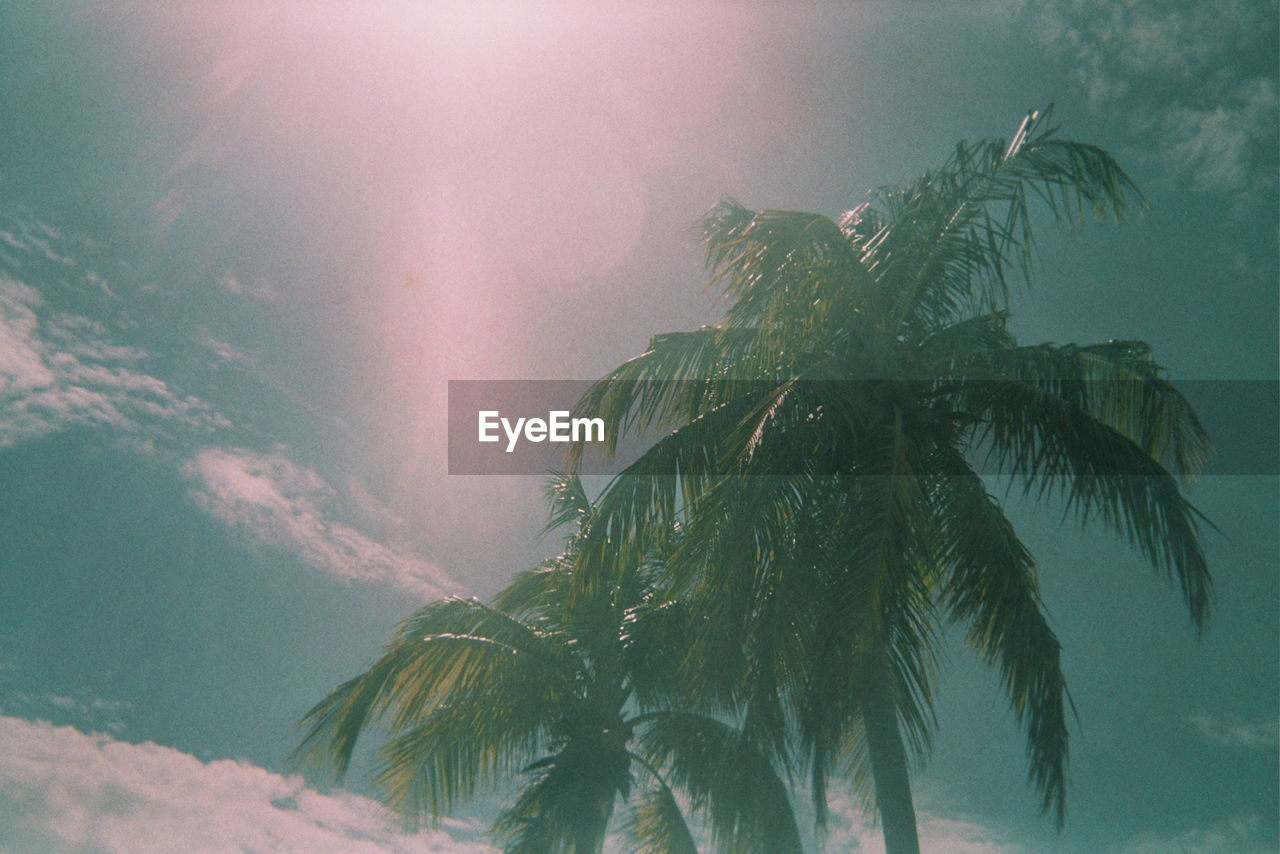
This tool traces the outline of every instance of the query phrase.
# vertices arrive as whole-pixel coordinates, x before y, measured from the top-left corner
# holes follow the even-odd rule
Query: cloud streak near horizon
[[[243,761],[224,759],[204,762],[192,755],[150,742],[134,744],[101,734],[87,734],[75,728],[0,716],[0,811],[0,849],[10,851],[56,850],[108,854],[233,854],[250,850],[262,854],[495,854],[490,846],[458,837],[475,835],[475,830],[463,822],[449,822],[450,828],[405,832],[375,801],[341,790],[326,794],[308,787],[300,776],[284,777]]]
[[[242,760],[221,759],[205,761],[179,750],[151,742],[131,743],[103,733],[87,733],[75,727],[0,715],[0,742],[7,747],[0,755],[0,850],[92,851],[96,854],[234,854],[248,850],[269,854],[494,854],[474,822],[445,818],[437,829],[407,830],[376,801],[342,790],[323,793],[308,786],[301,776],[283,776]],[[1261,854],[1268,849],[1261,839],[1262,820],[1248,814],[1211,827],[1190,829],[1170,835],[1140,834],[1108,850],[1125,854]],[[966,818],[920,812],[922,847],[951,854],[1028,854],[1037,849],[1014,840],[1010,833]],[[864,820],[855,797],[839,786],[831,792],[831,814],[823,850],[884,854],[878,828]],[[611,836],[607,850],[617,854],[621,840]]]
[[[283,776],[244,761],[225,759],[206,761],[176,749],[149,742],[133,744],[110,735],[9,716],[0,716],[0,741],[8,748],[0,758],[0,851],[14,844],[110,854],[157,854],[180,851],[196,854],[221,854],[249,850],[269,854],[493,854],[496,850],[479,840],[481,829],[468,822],[446,818],[439,829],[407,831],[379,803],[340,789],[326,794],[309,787],[301,776]],[[927,848],[954,854],[1026,854],[1030,850],[1010,842],[1007,834],[970,820],[921,813],[921,839]],[[834,791],[825,850],[884,854],[878,828],[864,820],[852,795]],[[605,848],[612,854],[625,850],[620,837],[611,837]]]

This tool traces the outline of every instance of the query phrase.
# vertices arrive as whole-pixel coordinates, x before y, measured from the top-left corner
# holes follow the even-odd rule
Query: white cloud
[[[918,812],[918,828],[922,850],[942,852],[949,854],[1029,854],[1029,850],[1013,842],[1008,831],[982,824],[966,817],[941,815],[922,810]],[[856,852],[860,854],[884,854],[885,850],[880,828],[864,817],[859,798],[846,786],[837,783],[828,790],[828,827],[824,850]]]
[[[279,303],[283,301],[283,297],[265,280],[260,278],[248,282],[231,273],[227,272],[218,277],[217,283],[226,290],[237,295],[247,296],[264,302]]]
[[[1246,816],[1233,819],[1223,824],[1208,829],[1192,829],[1170,836],[1158,836],[1154,834],[1142,834],[1135,837],[1121,850],[1122,854],[1274,854],[1275,848],[1261,842],[1262,821],[1256,816]]]
[[[19,218],[6,218],[6,228],[0,228],[0,243],[25,254],[30,253],[62,267],[74,267],[75,263],[72,259],[56,251],[53,244],[61,241],[65,238],[57,229],[37,219],[29,217]]]
[[[125,731],[123,717],[133,710],[133,704],[127,701],[110,699],[96,696],[87,698],[67,696],[49,692],[34,695],[21,692],[8,694],[0,693],[0,715],[6,712],[19,714],[24,717],[34,717],[91,728],[95,730],[102,729],[118,735]]]
[[[226,362],[249,369],[255,369],[256,367],[253,359],[234,345],[205,333],[199,333],[193,337],[193,342],[204,348]]]
[[[1204,738],[1218,745],[1236,748],[1274,750],[1280,742],[1280,722],[1275,718],[1251,723],[1233,715],[1217,716],[1204,713],[1191,716],[1188,720]]]
[[[1264,79],[1252,79],[1241,83],[1225,93],[1217,104],[1199,108],[1179,105],[1167,111],[1162,124],[1165,143],[1163,155],[1171,166],[1189,176],[1195,189],[1205,192],[1240,190],[1254,182],[1274,183],[1274,177],[1257,174],[1260,167],[1254,152],[1256,141],[1265,138],[1276,122],[1278,103],[1274,82]]]
[[[268,854],[495,854],[491,847],[441,830],[404,831],[373,801],[341,790],[326,795],[307,787],[301,777],[284,777],[243,761],[219,760],[206,763],[175,749],[151,743],[131,744],[106,736],[9,716],[0,719],[0,839],[0,851],[41,850],[81,854],[242,854],[247,851]]]
[[[1170,82],[1203,78],[1203,72],[1260,35],[1272,12],[1270,3],[1250,3],[1245,0],[1203,0],[1193,3],[1175,4],[1145,0],[1117,3],[1106,0],[1071,0],[1067,2],[1034,2],[1040,39],[1064,55],[1077,61],[1077,79],[1089,85],[1094,77],[1102,77],[1103,91],[1127,90],[1120,78],[1127,76],[1160,78]]]
[[[33,307],[44,302],[35,291],[19,283],[6,281],[0,283],[0,394],[6,397],[52,384],[56,377],[41,355],[37,334],[38,319]]]
[[[1260,185],[1274,186],[1273,168],[1278,106],[1273,76],[1247,76],[1238,70],[1240,55],[1266,49],[1276,11],[1274,2],[1250,3],[1243,0],[1218,0],[1181,4],[1158,3],[1151,0],[1117,3],[1100,0],[1076,0],[1065,3],[1035,3],[1040,40],[1072,66],[1072,73],[1093,107],[1126,114],[1143,143],[1131,153],[1157,166],[1169,177],[1184,177],[1196,191],[1229,194]]]
[[[164,382],[137,367],[146,355],[142,350],[113,343],[105,327],[89,318],[57,311],[33,288],[11,279],[0,279],[0,405],[0,447],[74,426],[104,426],[139,435],[174,426],[207,432],[231,425],[201,400],[176,392]]]
[[[59,310],[49,298],[21,281],[0,277],[0,449],[29,439],[76,427],[104,428],[113,440],[147,453],[167,444],[167,451],[204,443],[234,426],[212,406],[195,397],[182,394],[144,369],[147,352],[115,342],[110,330],[97,320]],[[335,493],[320,477],[280,456],[206,447],[188,461],[183,472],[196,482],[195,498],[215,517],[247,533],[258,543],[296,550],[308,564],[345,579],[389,584],[427,598],[460,591],[445,573],[403,550],[390,547],[337,520],[344,508]],[[0,245],[73,267],[75,262],[53,251],[61,236],[30,217],[9,223],[14,230],[0,230]],[[313,406],[272,381],[249,356],[223,340],[198,332],[194,342],[236,367],[248,371],[314,413]],[[248,288],[230,276],[220,282],[226,288],[262,299],[276,298],[264,283]],[[350,508],[376,527],[383,527],[388,511],[371,520],[372,499],[356,494]]]
[[[344,494],[362,521],[376,530],[394,536],[401,534],[409,530],[409,523],[405,518],[372,494],[358,478],[349,478],[345,486]]]
[[[185,474],[195,482],[194,497],[212,516],[243,532],[260,544],[294,550],[310,565],[344,579],[388,584],[424,597],[434,598],[460,590],[443,570],[373,540],[348,525],[334,520],[339,503],[336,493],[319,475],[296,465],[278,454],[260,454],[242,449],[205,448],[197,453],[184,468]]]

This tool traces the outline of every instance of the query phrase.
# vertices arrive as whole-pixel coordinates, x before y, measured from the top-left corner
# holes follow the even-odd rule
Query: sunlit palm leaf
[[[691,832],[680,807],[670,789],[660,781],[657,785],[642,793],[636,800],[627,819],[620,829],[627,841],[627,851],[631,854],[699,854]]]
[[[703,714],[673,713],[652,713],[638,719],[640,754],[652,765],[659,768],[672,785],[687,792],[694,808],[704,812],[717,849],[726,852],[760,851],[781,854],[803,851],[785,787],[768,763],[740,732]]]

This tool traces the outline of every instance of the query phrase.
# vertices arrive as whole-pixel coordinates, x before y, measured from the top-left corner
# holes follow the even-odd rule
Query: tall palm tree
[[[1042,611],[1034,561],[980,474],[1009,474],[1039,498],[1061,500],[1084,521],[1099,521],[1131,540],[1158,570],[1176,579],[1197,627],[1206,620],[1212,585],[1200,542],[1200,516],[1181,494],[1180,477],[1196,472],[1210,448],[1193,411],[1141,342],[1020,346],[1007,327],[1010,279],[1030,273],[1034,222],[1046,214],[1071,223],[1120,217],[1141,195],[1113,159],[1098,147],[1058,138],[1047,114],[1031,113],[1011,140],[961,143],[946,164],[900,189],[883,189],[835,222],[818,214],[748,210],[726,199],[701,222],[712,279],[732,300],[722,325],[654,337],[648,350],[595,383],[574,413],[602,417],[626,430],[671,429],[606,489],[579,551],[577,583],[586,596],[611,563],[648,550],[650,537],[680,523],[685,535],[669,562],[671,587],[702,615],[694,652],[708,668],[703,702],[739,713],[747,737],[780,759],[797,751],[807,764],[820,822],[828,777],[838,772],[862,779],[878,810],[888,854],[919,852],[909,778],[909,751],[923,753],[935,728],[931,705],[939,624],[965,626],[969,644],[996,669],[1026,735],[1030,780],[1061,826],[1065,802],[1069,704],[1057,640]]]
[[[429,604],[404,621],[385,653],[369,670],[337,688],[304,716],[310,731],[298,749],[299,759],[317,759],[346,773],[358,735],[379,723],[393,736],[378,752],[380,767],[375,780],[389,804],[408,819],[443,816],[482,789],[520,784],[518,794],[499,816],[493,829],[511,854],[595,854],[601,850],[618,801],[632,801],[617,828],[634,852],[645,854],[698,854],[684,810],[700,814],[720,851],[801,852],[785,784],[761,754],[729,724],[677,704],[685,689],[679,666],[680,639],[687,631],[681,606],[656,594],[653,583],[661,564],[648,559],[618,569],[594,596],[570,599],[574,552],[581,533],[572,535],[566,554],[520,576],[488,606],[473,599],[451,598]],[[553,509],[549,529],[571,521],[580,533],[593,513],[578,478],[564,476],[549,483]]]

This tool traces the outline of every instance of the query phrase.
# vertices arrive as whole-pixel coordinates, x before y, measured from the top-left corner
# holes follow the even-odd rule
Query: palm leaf
[[[1088,214],[1100,219],[1122,216],[1131,203],[1143,201],[1133,182],[1106,152],[1095,146],[1056,138],[1050,110],[1029,113],[1011,141],[993,139],[974,144],[960,143],[949,161],[936,172],[927,172],[906,188],[881,192],[873,202],[885,208],[885,227],[864,246],[862,262],[875,278],[880,303],[893,331],[914,335],[953,322],[960,313],[988,312],[1007,308],[1009,270],[1027,275],[1034,252],[1031,199],[1042,200],[1051,214],[1070,223],[1082,223]]]
[[[393,730],[408,727],[429,708],[454,698],[496,686],[511,686],[513,694],[550,697],[565,689],[567,660],[533,630],[510,617],[477,601],[452,598],[428,605],[402,623],[397,636],[380,659],[366,673],[341,685],[305,715],[301,723],[310,728],[294,755],[296,761],[330,763],[340,776],[346,772],[359,734],[369,725],[384,723]]]
[[[630,809],[628,817],[619,829],[626,839],[627,851],[631,854],[698,854],[698,850],[679,804],[670,788],[658,777],[657,784],[643,792]]]
[[[1069,735],[1066,721],[1067,691],[1060,660],[1060,645],[1043,614],[1032,557],[976,474],[952,474],[932,479],[931,497],[936,509],[935,534],[946,580],[942,593],[952,618],[968,627],[968,639],[988,664],[996,666],[1018,721],[1026,726],[1029,775],[1034,788],[1041,793],[1043,811],[1053,811],[1059,828],[1064,823]]]
[[[661,712],[645,715],[633,722],[639,732],[640,755],[660,772],[671,785],[688,793],[693,809],[705,815],[717,849],[728,852],[769,852],[775,854],[803,851],[792,813],[786,787],[773,771],[768,761],[742,735],[727,725],[703,715],[680,712]]]

